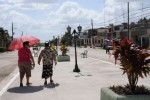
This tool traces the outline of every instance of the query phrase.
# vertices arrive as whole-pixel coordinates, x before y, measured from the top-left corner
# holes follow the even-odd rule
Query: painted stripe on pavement
[[[120,66],[118,64],[114,65],[116,64],[110,62],[98,59],[97,58],[89,57],[90,58],[96,60],[98,60],[105,63],[117,66]]]
[[[19,75],[19,71],[8,83],[4,86],[0,92],[0,98],[3,94],[13,82]]]
[[[95,59],[93,60],[98,60],[105,63],[113,65],[117,66],[121,66],[117,64],[115,65],[115,63],[113,63],[103,60],[91,57],[88,56],[88,58]],[[73,54],[75,53],[71,53],[69,54]],[[78,55],[79,55],[79,54],[78,53]]]

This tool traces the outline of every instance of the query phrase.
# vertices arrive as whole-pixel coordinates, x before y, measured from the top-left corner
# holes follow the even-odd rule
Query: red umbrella
[[[41,40],[35,37],[30,35],[25,35],[27,36],[22,36],[18,37],[13,40],[8,48],[10,50],[18,49],[23,47],[23,42],[28,41],[29,41],[29,44],[30,46],[39,42]]]

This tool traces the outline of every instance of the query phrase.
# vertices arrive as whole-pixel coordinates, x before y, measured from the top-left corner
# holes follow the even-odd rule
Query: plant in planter
[[[62,51],[62,55],[65,56],[68,50],[66,46],[64,45],[62,45],[60,49]]]
[[[138,79],[139,77],[143,78],[148,76],[146,75],[149,75],[150,69],[149,62],[150,64],[150,59],[148,58],[150,55],[145,49],[141,49],[136,46],[136,45],[132,43],[132,40],[129,40],[125,39],[120,41],[119,40],[115,40],[113,41],[115,49],[114,54],[115,62],[115,64],[117,60],[120,60],[121,68],[122,66],[121,70],[123,70],[123,74],[125,74],[126,73],[128,78],[129,84],[130,89],[132,94],[136,94],[136,90]]]
[[[104,90],[104,88],[101,90],[101,100],[137,100],[135,99],[142,100],[150,100],[150,94],[150,90],[149,90],[143,86],[137,86],[138,80],[139,78],[143,78],[148,76],[150,72],[150,54],[145,50],[147,49],[142,49],[137,46],[138,45],[133,44],[132,40],[122,39],[124,40],[113,40],[114,51],[113,53],[115,60],[115,65],[118,59],[120,62],[121,68],[120,68],[123,72],[123,74],[127,74],[128,81],[129,83],[125,86],[113,86],[109,88],[114,91],[114,92],[118,94],[111,93],[110,90],[109,90],[105,88]],[[133,96],[120,96],[117,94],[126,95],[134,95],[138,94],[138,97],[137,98]],[[103,95],[108,95],[109,93],[115,97],[108,96],[106,97],[102,96]],[[142,96],[142,97],[139,96],[140,94],[149,94],[149,95],[144,97],[143,95]],[[106,98],[108,99],[103,99]],[[109,99],[112,98],[114,99]],[[131,99],[128,99],[129,98]]]
[[[62,55],[59,55],[57,58],[59,62],[64,61],[70,61],[70,56],[66,54],[68,50],[66,46],[64,45],[62,45],[60,49],[62,51]]]

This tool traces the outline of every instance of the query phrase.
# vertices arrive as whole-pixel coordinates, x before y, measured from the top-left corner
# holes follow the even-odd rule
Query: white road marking
[[[95,60],[98,60],[105,63],[113,65],[117,66],[121,66],[117,64],[115,65],[115,63],[107,62],[109,61],[102,60],[95,58],[91,57],[87,57]],[[71,54],[73,54],[72,52]],[[79,55],[79,54],[78,53],[78,55]]]
[[[3,94],[13,82],[19,75],[19,71],[8,83],[4,86],[0,92],[0,98]]]
[[[115,64],[110,62],[98,59],[97,58],[89,57],[90,58],[101,61],[102,62],[113,65],[115,65]],[[117,63],[116,66],[119,66]]]

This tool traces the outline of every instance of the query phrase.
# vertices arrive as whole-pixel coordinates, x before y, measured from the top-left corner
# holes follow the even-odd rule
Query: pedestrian
[[[23,87],[23,80],[25,73],[26,75],[26,84],[27,86],[31,84],[33,83],[30,83],[29,79],[31,76],[31,74],[32,64],[34,68],[35,64],[34,59],[29,48],[29,42],[27,41],[24,42],[23,43],[23,47],[18,50],[18,64],[20,75],[20,87]]]
[[[53,50],[53,51],[57,57],[58,53],[58,52],[56,48],[58,46],[54,47],[56,46],[51,46],[50,49]]]
[[[106,54],[110,54],[109,41],[107,39],[105,47],[106,51]]]
[[[53,72],[53,60],[55,62],[55,66],[57,64],[55,52],[49,47],[49,42],[45,42],[45,47],[40,53],[40,54],[38,58],[38,63],[40,66],[41,58],[43,63],[42,78],[46,79],[45,80],[44,85],[47,85],[47,80],[50,76],[50,83],[53,83],[53,78],[52,80]]]

